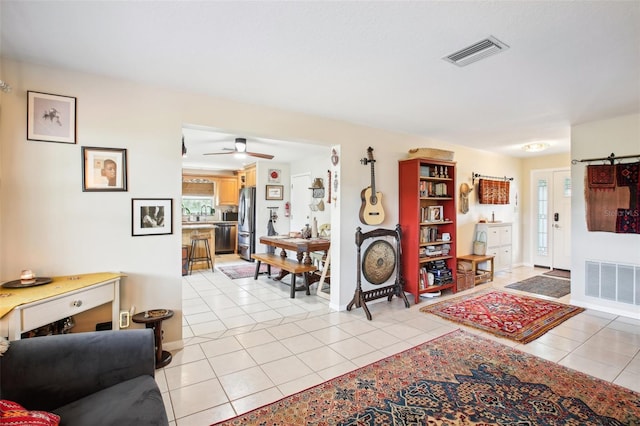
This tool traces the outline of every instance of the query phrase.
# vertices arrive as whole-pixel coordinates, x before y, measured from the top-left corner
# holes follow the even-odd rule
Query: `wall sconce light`
[[[538,152],[543,151],[550,147],[548,143],[531,143],[523,146],[522,149],[527,152]]]

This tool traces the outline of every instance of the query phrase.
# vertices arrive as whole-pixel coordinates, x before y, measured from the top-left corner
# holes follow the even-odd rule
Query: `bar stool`
[[[214,266],[213,261],[211,255],[209,243],[209,234],[195,233],[191,235],[191,250],[189,256],[189,276],[192,272],[193,263],[207,261],[207,269],[211,268],[212,272],[214,272]],[[199,243],[205,243],[200,248],[205,250],[205,256],[197,256],[196,251],[198,248]]]

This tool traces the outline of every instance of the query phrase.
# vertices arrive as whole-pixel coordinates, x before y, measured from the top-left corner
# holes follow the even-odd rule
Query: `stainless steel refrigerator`
[[[255,187],[240,188],[238,206],[238,251],[241,258],[252,262],[251,254],[255,253],[256,241],[255,231],[256,215],[255,201],[256,191]]]

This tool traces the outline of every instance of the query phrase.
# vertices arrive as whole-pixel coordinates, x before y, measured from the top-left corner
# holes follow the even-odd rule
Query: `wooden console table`
[[[458,256],[457,259],[458,262],[467,262],[471,264],[471,271],[473,271],[475,275],[475,285],[493,280],[494,276],[494,255],[468,255]],[[479,269],[478,265],[487,261],[489,265],[489,269]]]
[[[0,335],[12,340],[19,340],[22,333],[56,321],[91,309],[109,302],[112,304],[112,326],[115,331],[119,328],[120,294],[120,279],[126,275],[118,273],[110,273],[81,274],[69,276],[53,277],[51,283],[31,287],[19,288],[8,288],[0,287]]]

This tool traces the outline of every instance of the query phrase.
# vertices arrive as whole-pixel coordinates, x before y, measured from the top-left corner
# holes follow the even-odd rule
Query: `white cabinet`
[[[494,261],[495,271],[508,270],[512,268],[512,223],[478,223],[476,226],[476,233],[485,231],[487,239],[487,247],[486,254],[495,256]]]

